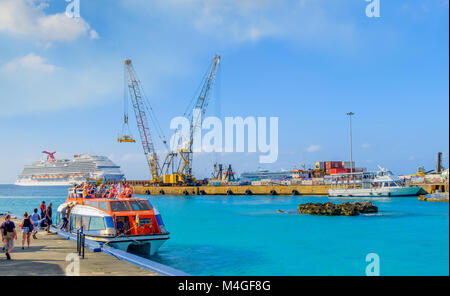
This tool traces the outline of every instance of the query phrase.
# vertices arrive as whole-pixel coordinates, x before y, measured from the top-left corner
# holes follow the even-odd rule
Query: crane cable
[[[145,108],[146,108],[149,114],[150,119],[152,122],[158,135],[158,136],[163,144],[165,145],[166,149],[169,149],[165,136],[160,124],[152,107],[151,106],[143,88],[137,73],[138,72],[134,71],[135,77],[137,81],[140,86],[142,92],[142,96]]]
[[[192,97],[185,110],[183,114],[183,116],[188,118],[191,123],[192,120],[192,116],[193,108],[195,105],[202,88],[206,81],[210,71],[210,66],[208,66],[208,68],[199,84]],[[174,130],[174,134],[181,133],[181,132],[178,128]],[[174,151],[177,147],[171,147],[171,151]],[[180,138],[184,138],[182,136],[184,135],[180,134]],[[173,145],[177,145],[179,146],[179,144],[173,143]],[[183,144],[182,142],[181,145]]]

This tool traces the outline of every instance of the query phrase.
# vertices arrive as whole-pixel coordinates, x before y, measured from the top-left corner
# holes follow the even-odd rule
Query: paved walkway
[[[74,261],[66,261],[67,256],[76,252],[76,242],[61,237],[56,234],[48,234],[43,231],[39,232],[37,241],[31,238],[31,245],[29,249],[25,246],[25,250],[21,250],[22,236],[17,221],[14,221],[18,230],[18,239],[15,243],[15,248],[11,255],[13,260],[6,260],[3,250],[0,254],[0,276],[17,275],[33,275],[62,276],[66,275],[66,268]],[[118,259],[113,256],[100,252],[92,252],[86,246],[85,253],[85,259],[80,259],[79,271],[81,276],[118,276],[122,275],[133,276],[154,276],[159,274]],[[0,216],[0,220],[3,224],[4,219]]]

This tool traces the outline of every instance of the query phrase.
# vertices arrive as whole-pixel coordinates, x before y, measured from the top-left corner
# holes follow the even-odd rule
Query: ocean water
[[[151,259],[195,275],[365,275],[367,254],[376,253],[380,257],[380,275],[449,275],[449,203],[421,202],[415,197],[371,200],[379,209],[379,213],[352,217],[332,217],[300,215],[295,212],[299,203],[332,201],[341,203],[344,199],[330,199],[325,197],[303,196],[272,197],[268,196],[203,196],[199,197],[161,196],[147,196],[149,200],[161,213],[171,237]],[[58,205],[65,200],[66,188],[19,187],[11,185],[0,185],[0,213],[9,212],[20,214],[39,206],[42,200]],[[276,213],[280,209],[288,213]]]

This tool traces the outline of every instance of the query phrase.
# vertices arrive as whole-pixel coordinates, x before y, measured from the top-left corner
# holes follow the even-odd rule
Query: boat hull
[[[344,189],[334,188],[329,190],[329,196],[332,197],[373,197],[371,198],[378,197],[396,197],[415,196],[419,195],[420,191],[421,191],[421,187],[386,187],[382,188],[357,189],[348,189],[342,188]]]
[[[131,251],[148,255],[154,255],[158,250],[169,238],[169,234],[164,234],[160,235],[149,235],[135,236],[131,236],[113,237],[115,238],[92,236],[86,235],[87,238],[96,241],[102,242],[110,246],[121,250],[127,252]]]

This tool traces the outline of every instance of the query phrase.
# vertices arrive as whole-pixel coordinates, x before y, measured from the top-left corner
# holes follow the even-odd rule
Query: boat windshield
[[[130,211],[130,209],[128,203],[125,201],[111,201],[110,203],[110,207],[112,212],[126,211]]]
[[[129,203],[133,211],[144,211],[149,210],[151,209],[149,205],[143,200],[137,200],[135,201],[129,201]]]

